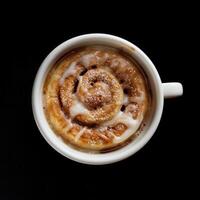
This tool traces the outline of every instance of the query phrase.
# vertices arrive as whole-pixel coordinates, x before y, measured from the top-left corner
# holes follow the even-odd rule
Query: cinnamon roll
[[[48,74],[44,84],[44,108],[47,119],[54,132],[65,141],[83,149],[104,151],[124,144],[130,139],[137,134],[142,124],[150,106],[150,97],[146,78],[143,72],[141,72],[139,65],[123,53],[111,48],[103,47],[91,46],[72,51],[61,58],[53,67]]]

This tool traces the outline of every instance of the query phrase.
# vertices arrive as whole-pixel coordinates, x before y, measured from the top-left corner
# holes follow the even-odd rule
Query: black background
[[[79,196],[89,198],[106,198],[110,196],[127,198],[132,196],[163,198],[179,197],[193,194],[189,189],[192,184],[192,178],[195,178],[193,165],[195,165],[192,159],[193,155],[188,147],[192,140],[189,134],[193,133],[189,127],[188,117],[191,106],[188,93],[193,91],[189,84],[193,82],[194,76],[191,77],[191,71],[195,71],[189,56],[194,34],[193,24],[194,14],[192,8],[187,5],[180,5],[176,7],[172,5],[161,5],[153,10],[148,7],[127,5],[120,8],[102,6],[102,9],[92,8],[86,11],[84,6],[81,12],[68,6],[64,7],[61,12],[55,12],[60,10],[63,5],[56,5],[51,11],[44,7],[30,5],[20,11],[13,6],[7,10],[13,16],[3,21],[3,33],[2,42],[6,43],[2,60],[4,64],[1,68],[1,95],[3,119],[1,126],[1,136],[0,185],[0,199],[34,199],[38,197],[60,197]],[[158,128],[153,137],[144,148],[131,157],[118,163],[102,166],[90,166],[76,163],[63,157],[51,148],[42,137],[36,126],[32,115],[31,102],[31,92],[34,79],[39,66],[48,53],[65,40],[86,33],[108,33],[122,37],[137,45],[148,55],[155,65],[163,82],[172,81],[180,81],[184,87],[184,95],[179,98],[166,100],[163,115]]]

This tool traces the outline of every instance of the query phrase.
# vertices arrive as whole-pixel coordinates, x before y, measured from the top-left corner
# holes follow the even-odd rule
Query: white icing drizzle
[[[73,126],[73,125],[70,119],[66,119],[67,122],[68,120],[69,124],[65,129],[64,127],[64,132],[67,133]]]
[[[133,116],[128,116],[128,115],[125,117],[123,117],[122,123],[124,123],[127,127],[126,131],[120,136],[116,136],[113,141],[115,143],[120,143],[126,140],[127,139],[137,131],[142,121],[142,118],[140,119],[135,120],[131,117]]]
[[[71,107],[70,110],[70,114],[73,119],[76,115],[81,114],[86,114],[88,111],[86,107],[79,101],[75,95],[71,98],[73,98],[73,102]]]
[[[136,120],[131,117],[133,116],[129,113],[123,113],[121,110],[113,119],[109,121],[102,124],[103,127],[113,125],[118,123],[122,123],[126,125],[127,127],[126,131],[120,136],[115,136],[114,134],[114,138],[113,142],[116,143],[120,143],[124,141],[136,132],[140,125],[142,121],[143,116],[142,118]]]
[[[133,102],[139,103],[139,104],[143,102],[145,98],[145,96],[144,92],[140,91],[140,96],[138,96],[130,97],[130,101]]]
[[[76,72],[75,65],[76,67],[76,62],[72,62],[67,68],[64,72],[61,78],[60,79],[60,85],[62,85],[63,84],[65,79],[69,76],[75,73]]]
[[[114,138],[118,137],[111,131],[107,130],[107,132],[113,136]]]
[[[129,95],[124,94],[123,104],[126,105],[129,103],[128,96]]]
[[[82,82],[83,76],[79,76],[78,78],[79,82],[79,85],[82,85]],[[86,94],[88,92],[88,88],[86,87],[82,87],[82,89]]]
[[[92,54],[86,54],[88,55],[83,55],[80,60],[82,64],[86,67],[89,66],[91,59],[95,58],[96,57]]]
[[[98,61],[103,63],[104,62],[109,58],[109,57],[108,53],[105,53],[104,55],[100,57],[98,56],[96,56],[96,57]]]
[[[86,129],[87,131],[87,128],[85,126],[83,129],[79,131],[75,137],[75,142],[77,142],[83,134]]]
[[[105,53],[104,58],[105,60],[109,58],[109,54],[107,53]]]

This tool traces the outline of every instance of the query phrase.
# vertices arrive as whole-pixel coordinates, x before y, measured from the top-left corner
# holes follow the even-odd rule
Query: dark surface
[[[188,88],[189,88],[187,51],[189,44],[188,36],[186,31],[191,25],[187,20],[184,10],[178,11],[171,9],[164,12],[162,9],[150,18],[151,13],[139,21],[137,17],[127,11],[125,18],[117,19],[112,16],[100,19],[96,22],[84,23],[86,19],[81,17],[77,20],[68,16],[66,22],[57,21],[50,14],[41,19],[36,14],[31,18],[28,11],[21,16],[15,15],[11,21],[5,23],[5,39],[7,46],[4,59],[6,65],[2,72],[1,77],[3,81],[1,85],[1,99],[3,103],[1,109],[3,113],[3,122],[1,126],[1,133],[5,139],[1,140],[2,146],[0,165],[0,199],[34,199],[39,196],[46,197],[73,196],[94,197],[120,196],[141,195],[142,198],[146,195],[157,198],[185,195],[189,194],[188,189],[192,175],[192,168],[188,167],[191,162],[191,153],[187,150],[188,140],[188,121],[185,114],[188,110],[187,103]],[[32,115],[31,102],[31,90],[36,73],[42,61],[50,51],[62,42],[74,36],[86,33],[97,33],[95,32],[108,33],[122,37],[139,46],[152,60],[161,76],[162,82],[173,81],[180,81],[184,86],[184,94],[181,98],[166,100],[163,115],[159,126],[154,136],[145,147],[133,156],[121,162],[104,166],[89,166],[73,162],[60,155],[49,146],[43,138],[37,128]]]

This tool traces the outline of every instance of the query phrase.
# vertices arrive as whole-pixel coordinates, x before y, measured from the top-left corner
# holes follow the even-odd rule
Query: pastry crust
[[[62,137],[65,141],[75,145],[83,149],[96,150],[103,150],[115,147],[125,142],[136,133],[142,123],[145,116],[150,105],[150,100],[149,93],[145,76],[139,69],[138,64],[121,53],[115,50],[104,47],[98,47],[92,46],[70,52],[58,61],[48,74],[43,88],[44,94],[44,101],[45,113],[49,123],[55,133]]]

